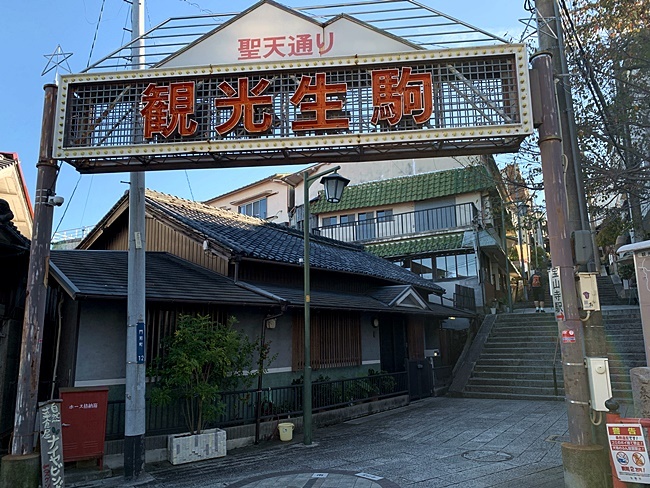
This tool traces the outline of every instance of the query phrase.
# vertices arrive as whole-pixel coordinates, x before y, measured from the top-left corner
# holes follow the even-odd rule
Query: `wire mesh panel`
[[[369,160],[396,157],[420,157],[458,153],[505,152],[515,150],[523,138],[532,132],[532,122],[528,114],[528,81],[524,46],[518,45],[487,47],[294,62],[288,65],[268,64],[121,72],[108,75],[71,75],[63,77],[59,95],[59,128],[55,157],[66,160],[83,172],[120,171],[138,169],[171,169],[204,166],[229,166],[299,162],[316,156],[321,160]]]

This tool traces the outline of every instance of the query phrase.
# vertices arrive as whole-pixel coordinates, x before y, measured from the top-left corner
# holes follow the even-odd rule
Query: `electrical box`
[[[597,283],[597,273],[578,273],[577,291],[579,296],[579,301],[581,308],[585,311],[596,311],[600,310],[600,306]]]
[[[605,401],[613,397],[612,393],[608,362],[608,358],[586,357],[586,365],[588,374],[591,404],[591,408],[596,411],[607,412],[608,410],[605,406]]]
[[[587,230],[577,230],[572,233],[572,238],[574,246],[574,251],[575,263],[579,265],[586,265],[594,259],[593,253],[592,238],[591,231]]]

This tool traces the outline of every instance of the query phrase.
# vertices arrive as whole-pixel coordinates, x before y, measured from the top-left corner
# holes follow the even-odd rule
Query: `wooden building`
[[[264,386],[286,385],[301,375],[303,366],[303,235],[299,230],[152,191],[146,191],[147,308],[147,360],[159,354],[161,338],[172,332],[179,312],[208,312],[219,321],[234,315],[239,329],[256,339],[266,326],[266,340],[271,341],[271,355],[278,355],[264,378]],[[313,235],[311,245],[312,368],[334,379],[368,374],[368,369],[405,372],[409,361],[424,360],[426,330],[435,331],[449,316],[469,316],[466,312],[430,302],[439,298],[443,290],[428,280],[364,251],[360,246]],[[57,386],[111,386],[111,398],[123,396],[126,330],[128,196],[122,197],[75,251],[52,251],[51,262],[52,292],[62,304],[54,308],[47,343],[51,345],[48,357],[56,376],[50,379]]]

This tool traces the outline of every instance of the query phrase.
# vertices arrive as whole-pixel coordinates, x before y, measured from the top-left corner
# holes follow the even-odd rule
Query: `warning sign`
[[[640,482],[645,484],[650,483],[650,473],[648,470],[648,454],[642,428],[640,424],[607,424],[608,440],[613,461],[619,480],[626,482]]]
[[[575,343],[576,341],[575,333],[574,331],[569,329],[570,330],[563,330],[561,334],[562,336],[562,342],[565,343]]]

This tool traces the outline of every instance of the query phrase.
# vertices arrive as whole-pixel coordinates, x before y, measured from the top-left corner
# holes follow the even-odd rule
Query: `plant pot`
[[[173,434],[168,436],[168,457],[171,464],[175,465],[226,456],[226,432],[221,429],[204,430],[201,434]]]
[[[497,313],[497,309],[494,307],[492,307],[490,308],[491,314],[495,314]]]

